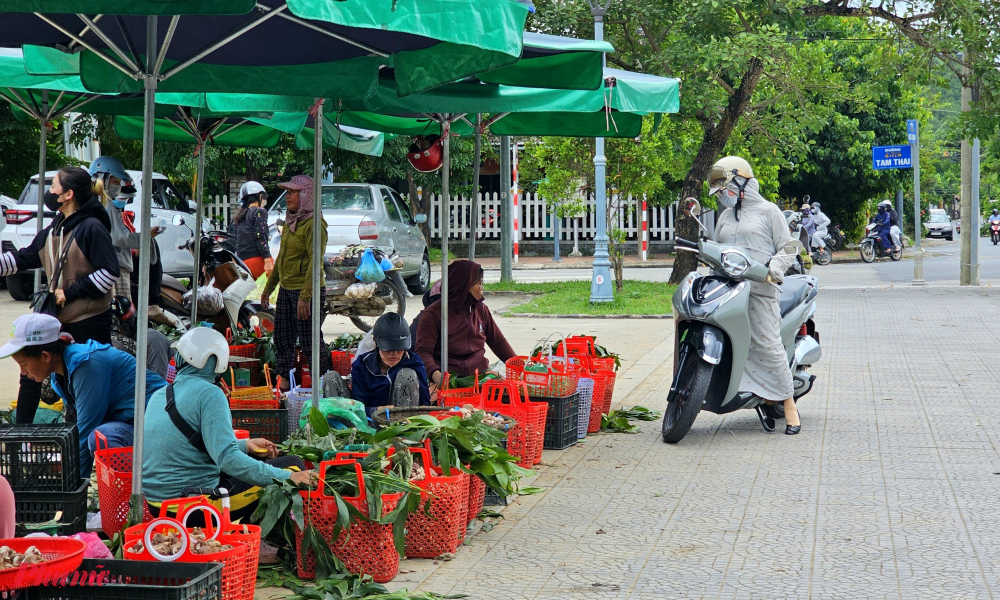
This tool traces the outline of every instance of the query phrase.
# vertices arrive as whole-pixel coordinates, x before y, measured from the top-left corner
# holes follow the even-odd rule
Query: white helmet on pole
[[[227,370],[229,359],[229,346],[225,337],[220,333],[208,327],[197,327],[185,333],[173,346],[186,363],[199,369],[204,368],[210,356],[214,355],[218,358],[214,373],[221,374]]]
[[[710,188],[709,194],[713,195],[730,183],[736,177],[742,177],[745,181],[754,177],[752,169],[749,163],[743,158],[736,156],[728,156],[720,159],[714,164],[709,173],[708,181]]]

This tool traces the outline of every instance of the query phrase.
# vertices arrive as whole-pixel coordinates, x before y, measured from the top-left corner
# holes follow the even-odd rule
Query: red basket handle
[[[319,468],[319,478],[318,493],[324,497],[329,497],[325,492],[325,481],[327,468],[330,466],[341,466],[354,465],[358,484],[358,500],[366,503],[367,497],[361,465],[356,460],[346,459],[342,459],[339,454],[337,459],[328,461],[321,461]]]
[[[502,402],[502,398],[505,392],[511,400],[509,405],[515,408],[527,404],[529,397],[528,388],[525,382],[517,380],[492,380],[487,382],[483,385],[482,394],[484,406],[488,403],[492,405],[507,405]]]
[[[104,450],[109,448],[108,442],[105,436],[99,431],[94,431],[95,438],[96,450]],[[103,447],[101,446],[103,441]]]
[[[176,520],[180,523],[185,523],[192,512],[196,510],[207,511],[216,518],[219,524],[217,530],[221,531],[232,526],[228,506],[221,510],[209,501],[206,496],[194,496],[162,501],[159,515],[166,516],[171,508],[176,511]],[[208,520],[204,529],[214,532],[217,528]]]
[[[227,327],[225,336],[226,335],[227,342],[230,346],[231,345],[232,339],[232,329]]]

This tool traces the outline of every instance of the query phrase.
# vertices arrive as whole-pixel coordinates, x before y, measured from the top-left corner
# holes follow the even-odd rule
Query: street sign
[[[908,143],[912,145],[917,142],[917,125],[918,121],[914,119],[907,119],[907,131]]]
[[[911,160],[911,146],[907,145],[896,145],[894,146],[872,146],[872,153],[873,167],[875,170],[898,169],[908,169],[912,167]]]

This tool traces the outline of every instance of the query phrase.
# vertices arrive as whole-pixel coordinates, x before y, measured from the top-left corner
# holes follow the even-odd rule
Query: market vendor
[[[227,489],[230,495],[232,517],[234,521],[251,516],[256,508],[260,488],[278,480],[291,480],[302,485],[317,481],[316,471],[303,471],[304,463],[296,456],[279,457],[276,444],[264,439],[237,440],[227,399],[215,382],[219,374],[226,371],[229,360],[229,344],[222,334],[208,327],[198,327],[186,333],[175,343],[177,370],[176,381],[152,395],[145,412],[142,474],[144,495],[154,516],[158,516],[161,503],[165,500],[182,497],[184,488]],[[254,459],[251,454],[266,460]]]
[[[409,326],[402,316],[394,312],[389,312],[382,315],[375,324],[371,333],[377,349],[361,355],[353,364],[351,373],[354,399],[363,403],[369,416],[379,406],[399,406],[406,407],[431,404],[425,369],[420,357],[410,351],[411,339]]]
[[[448,365],[440,366],[441,315],[441,301],[434,302],[421,313],[416,342],[416,352],[423,362],[430,378],[430,394],[435,395],[443,380],[442,369],[446,369],[453,377],[468,376],[486,372],[490,368],[485,349],[487,345],[501,361],[506,362],[516,354],[494,321],[491,313],[483,301],[483,269],[479,264],[468,260],[459,260],[449,264],[448,275],[449,280],[448,349]]]
[[[132,446],[135,393],[136,359],[132,355],[93,340],[78,345],[69,334],[60,332],[61,323],[56,317],[40,313],[32,313],[16,318],[10,341],[0,349],[0,358],[13,357],[20,367],[22,374],[39,383],[50,375],[53,389],[67,404],[67,422],[75,422],[79,433],[80,454],[79,463],[81,477],[89,480],[96,446],[95,431],[106,437],[110,448]],[[165,380],[151,371],[146,371],[146,399],[166,384]]]

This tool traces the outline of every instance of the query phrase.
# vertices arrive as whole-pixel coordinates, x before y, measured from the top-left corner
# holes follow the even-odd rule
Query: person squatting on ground
[[[158,516],[161,503],[165,500],[182,497],[184,488],[227,489],[230,495],[233,520],[247,519],[257,507],[259,489],[274,481],[290,479],[297,484],[314,484],[318,478],[316,471],[305,471],[303,462],[296,456],[279,457],[276,444],[264,439],[237,440],[234,432],[228,400],[216,383],[216,378],[227,370],[229,358],[229,344],[222,334],[208,327],[196,327],[186,333],[174,344],[178,371],[174,383],[159,390],[150,398],[145,413],[143,462],[142,466],[143,492],[154,516]]]
[[[403,317],[393,311],[383,314],[376,322],[372,331],[376,349],[360,356],[352,365],[352,379],[353,397],[364,404],[370,417],[377,407],[388,406],[410,407],[431,405],[425,368],[420,358],[410,350],[411,344],[410,328]]]
[[[279,252],[262,294],[261,306],[268,309],[270,303],[270,296],[275,288],[279,287],[275,310],[274,340],[278,373],[283,376],[282,387],[288,386],[286,377],[294,365],[296,341],[303,348],[311,348],[312,343],[311,310],[312,286],[312,256],[314,208],[313,199],[313,178],[305,175],[297,175],[288,182],[278,185],[287,191],[286,196],[287,211],[282,232]],[[320,369],[310,364],[310,373],[325,373],[331,366],[329,352],[322,352]],[[321,267],[319,284],[321,311],[325,310],[325,296],[324,275]],[[325,249],[327,242],[327,224],[322,219],[322,215],[318,215],[322,222],[321,227],[322,236],[321,247]],[[320,348],[326,347],[321,333]],[[306,352],[307,360],[311,362],[311,352]]]
[[[505,362],[516,355],[494,320],[490,311],[483,301],[483,269],[479,264],[468,260],[458,260],[449,264],[448,353],[448,365],[440,365],[441,349],[442,305],[440,299],[421,311],[415,350],[424,364],[431,382],[430,392],[433,397],[443,382],[443,371],[448,371],[453,378],[485,373],[490,368],[485,349],[487,344],[501,361]]]
[[[0,255],[0,277],[42,267],[47,279],[47,289],[55,295],[58,309],[55,315],[62,324],[63,330],[79,343],[94,340],[103,344],[111,343],[111,317],[110,304],[121,270],[110,233],[112,225],[109,215],[98,199],[104,190],[99,182],[92,182],[90,174],[82,168],[69,166],[58,171],[43,199],[47,209],[57,213],[50,225],[42,230],[27,247]],[[41,394],[41,383],[21,375],[16,416],[17,423],[32,423]]]
[[[248,266],[255,281],[263,274],[270,276],[273,269],[273,263],[268,242],[268,234],[267,211],[263,208],[267,198],[266,192],[261,184],[255,181],[247,181],[241,188],[239,193],[241,206],[229,228],[229,232],[235,237],[236,254]]]
[[[785,253],[784,248],[792,240],[781,209],[760,195],[757,181],[748,162],[739,157],[731,156],[719,160],[711,169],[709,177],[710,193],[717,196],[720,206],[725,207],[717,222],[714,238],[716,242],[741,246],[755,259],[768,265],[771,280],[780,285],[788,268],[795,260],[795,255]],[[769,282],[751,282],[749,305],[751,329],[750,349],[740,390],[750,392],[770,403],[784,402],[787,435],[794,435],[800,432],[800,422],[793,396],[792,375],[780,334],[781,320],[779,305],[780,288]],[[773,431],[774,425],[758,405],[757,413],[766,430]]]
[[[79,464],[81,477],[89,480],[96,443],[94,433],[99,432],[108,439],[108,447],[132,447],[135,392],[136,360],[132,355],[93,340],[75,344],[71,335],[60,331],[60,323],[55,317],[39,313],[32,313],[15,319],[13,333],[9,342],[0,349],[0,358],[13,357],[24,375],[39,383],[51,375],[52,389],[65,400],[68,424],[75,422],[79,433],[80,455]],[[157,390],[166,385],[166,381],[157,374],[146,370],[146,401]]]

